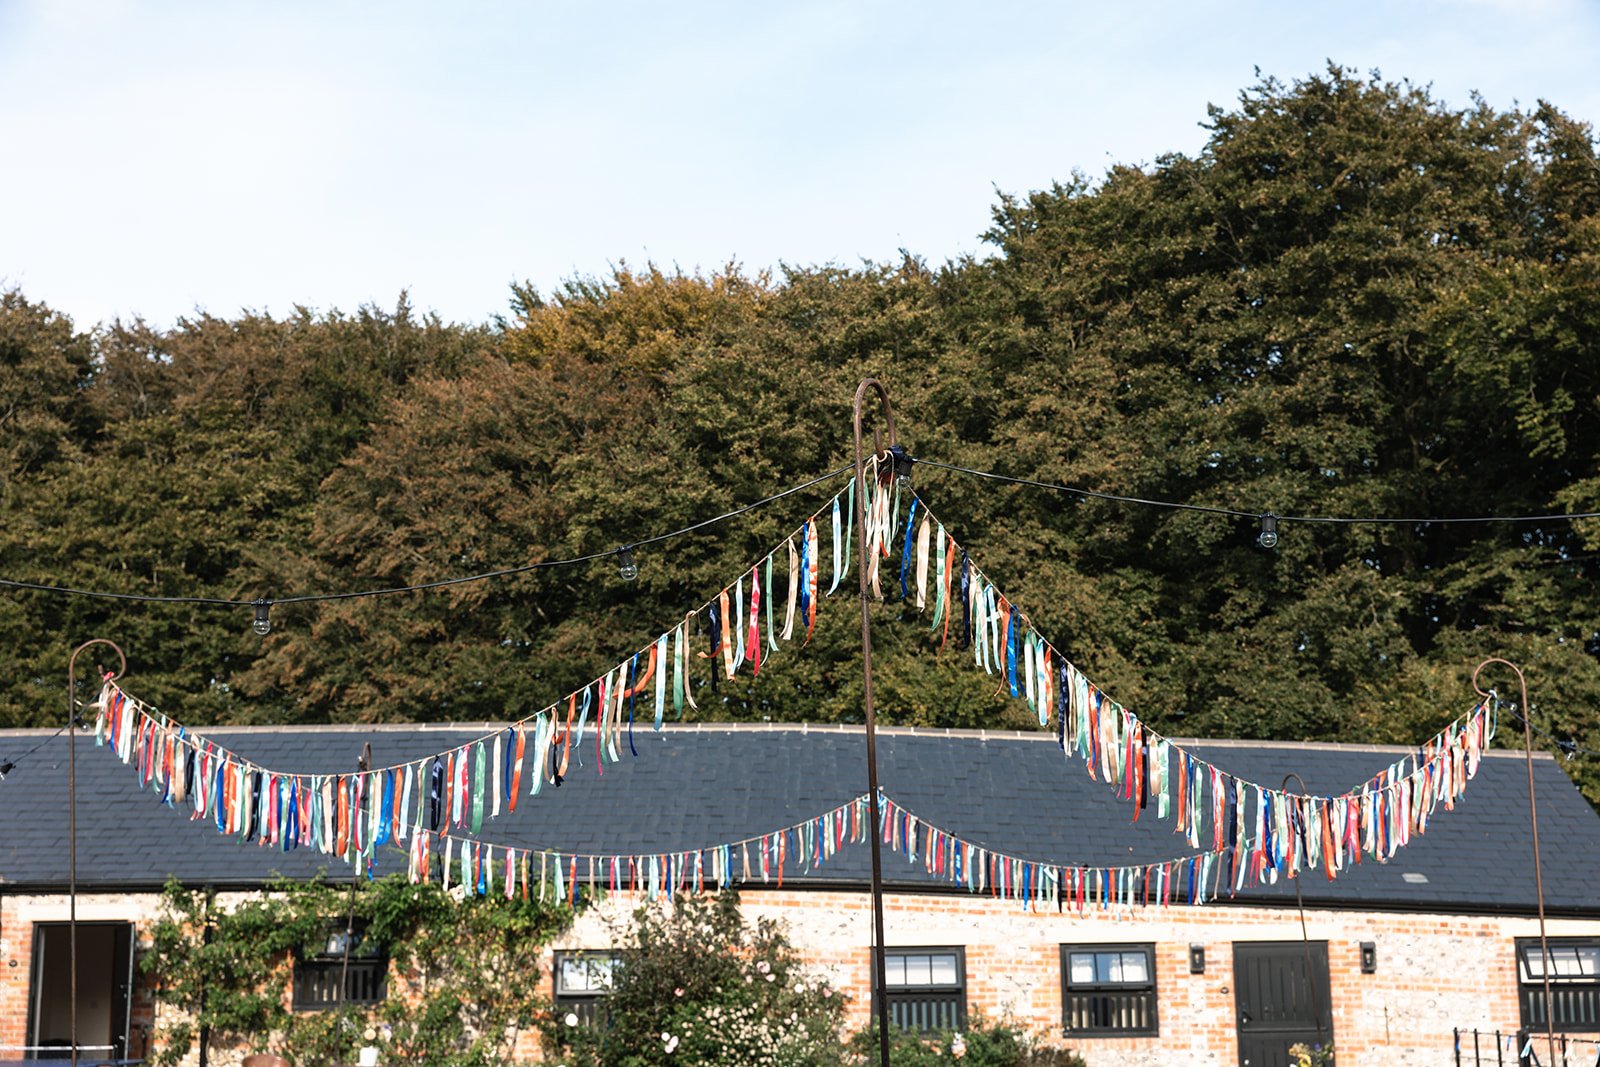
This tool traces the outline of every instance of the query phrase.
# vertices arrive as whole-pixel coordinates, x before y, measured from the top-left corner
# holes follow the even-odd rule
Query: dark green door
[[[1327,948],[1326,942],[1235,942],[1234,947],[1234,974],[1240,1066],[1245,1067],[1291,1067],[1288,1049],[1297,1043],[1328,1045],[1333,1039]]]

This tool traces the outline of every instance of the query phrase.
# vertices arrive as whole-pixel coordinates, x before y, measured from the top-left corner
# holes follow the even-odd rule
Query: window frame
[[[883,950],[885,965],[885,996],[890,1006],[892,1016],[895,1002],[910,1002],[923,995],[946,996],[955,995],[955,1030],[965,1029],[968,1017],[968,985],[965,950],[964,946],[943,945],[939,946],[886,946]],[[942,983],[889,985],[888,962],[891,957],[919,956],[954,956],[957,978],[956,983]],[[917,1030],[901,1028],[907,1032],[933,1032],[934,1027],[927,1030]],[[869,988],[876,984],[869,976]]]
[[[607,948],[553,950],[551,972],[552,1003],[558,1019],[564,1023],[564,1016],[570,1013],[578,1015],[580,1026],[594,1025],[602,1020],[605,1004],[611,995],[611,985],[603,991],[569,992],[562,989],[562,969],[565,962],[575,959],[609,959],[613,970],[624,961],[623,954],[618,950]]]
[[[1080,942],[1060,944],[1061,996],[1061,1022],[1064,1033],[1073,1036],[1118,1038],[1160,1037],[1160,999],[1157,963],[1157,945],[1152,942]],[[1149,1000],[1148,1009],[1149,1027],[1126,1027],[1106,1026],[1072,1027],[1069,1022],[1069,1007],[1075,994],[1085,996],[1116,994],[1146,994]],[[1139,952],[1145,956],[1148,980],[1143,982],[1102,982],[1074,983],[1071,977],[1071,955],[1075,954],[1124,953]]]
[[[1600,1024],[1600,973],[1594,975],[1563,976],[1552,973],[1549,977],[1555,1012],[1559,1015],[1563,1004],[1575,999],[1588,1000],[1589,1017],[1581,1019],[1554,1019],[1554,1032],[1580,1033],[1593,1032]],[[1524,1028],[1543,1030],[1547,1025],[1542,1015],[1536,1015],[1529,1010],[1541,1004],[1544,998],[1544,979],[1542,975],[1532,975],[1528,964],[1532,956],[1542,956],[1540,940],[1536,937],[1518,938],[1514,942],[1520,1020]],[[1561,948],[1579,948],[1594,949],[1600,955],[1600,936],[1559,936],[1546,939],[1552,953]]]
[[[321,941],[325,947],[333,937],[344,937],[347,929],[355,938],[349,957],[349,971],[345,975],[345,957],[343,947],[337,952],[307,952],[305,945],[294,949],[291,982],[291,1011],[298,1012],[333,1010],[345,1005],[369,1006],[383,1003],[387,999],[390,958],[385,945],[363,952],[368,923],[365,919],[350,920],[342,918],[328,921]],[[311,998],[308,994],[317,985],[316,976],[337,987],[340,974],[344,974],[345,986],[340,997],[332,1000]],[[351,981],[361,982],[363,971],[367,973],[374,992],[370,997],[349,997]]]

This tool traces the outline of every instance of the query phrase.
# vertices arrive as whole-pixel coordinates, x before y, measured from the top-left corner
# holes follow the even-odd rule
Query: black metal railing
[[[1154,990],[1117,992],[1101,991],[1069,991],[1064,1000],[1064,1028],[1070,1033],[1155,1033],[1157,1028],[1157,1008]]]
[[[604,1024],[606,1015],[606,994],[589,996],[558,995],[555,1002],[557,1017],[565,1023],[565,1015],[575,1015],[577,1019],[576,1026],[591,1027]]]
[[[1554,1021],[1557,1030],[1600,1031],[1600,985],[1571,985],[1553,984],[1551,993],[1554,1009]],[[1519,992],[1523,1023],[1529,1030],[1545,1029],[1544,990],[1540,986],[1523,985]]]
[[[1557,1035],[1554,1061],[1547,1064],[1545,1059],[1550,1053],[1548,1039],[1542,1031],[1526,1029],[1514,1032],[1467,1030],[1455,1028],[1454,1033],[1454,1062],[1457,1067],[1585,1067],[1600,1060],[1600,1042],[1593,1039],[1570,1039],[1565,1035]]]
[[[295,968],[293,996],[293,1005],[296,1010],[316,1010],[335,1007],[341,1003],[368,1004],[380,1002],[385,998],[388,961],[384,958],[349,960],[348,970],[341,998],[340,979],[345,970],[343,959],[300,961]]]
[[[891,992],[887,997],[891,1025],[896,1029],[924,1032],[936,1030],[954,1030],[964,1028],[966,1023],[965,996],[962,990],[938,991],[919,990]]]

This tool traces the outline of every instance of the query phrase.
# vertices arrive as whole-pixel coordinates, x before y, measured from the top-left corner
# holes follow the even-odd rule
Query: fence
[[[1600,1042],[1584,1039],[1569,1039],[1564,1035],[1557,1035],[1556,1060],[1548,1065],[1540,1057],[1540,1052],[1549,1053],[1548,1039],[1541,1035],[1524,1030],[1514,1032],[1467,1030],[1454,1028],[1455,1067],[1580,1067],[1600,1067]]]

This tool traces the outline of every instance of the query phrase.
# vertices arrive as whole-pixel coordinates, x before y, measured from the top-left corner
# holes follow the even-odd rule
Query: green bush
[[[842,1062],[843,995],[803,965],[778,924],[764,920],[751,927],[740,914],[736,892],[709,898],[681,897],[669,907],[644,907],[635,913],[632,932],[622,943],[622,964],[613,972],[613,986],[602,1021],[592,1026],[568,1026],[560,1013],[548,1020],[543,1032],[547,1054],[570,1067],[643,1067],[666,1064],[741,1067],[825,1067]]]
[[[959,1063],[964,1067],[1084,1067],[1084,1060],[1072,1050],[1044,1045],[1020,1027],[1004,1023],[990,1023],[974,1018],[966,1030],[921,1034],[898,1031],[891,1036],[890,1067],[929,1067]],[[849,1045],[851,1057],[863,1067],[874,1067],[880,1060],[876,1025],[854,1034]]]

